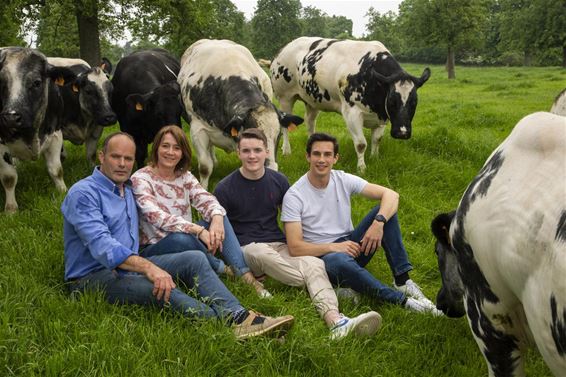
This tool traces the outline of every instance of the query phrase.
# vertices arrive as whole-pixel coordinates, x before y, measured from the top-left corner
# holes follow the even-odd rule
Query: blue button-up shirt
[[[131,188],[126,183],[123,198],[120,194],[120,189],[96,167],[92,175],[81,180],[72,186],[61,206],[64,219],[65,280],[80,278],[88,274],[105,268],[114,269],[121,264],[131,255],[137,255],[139,246],[138,217],[135,201]]]

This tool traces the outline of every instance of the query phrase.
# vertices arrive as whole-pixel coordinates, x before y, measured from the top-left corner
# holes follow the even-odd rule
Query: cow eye
[[[32,84],[33,88],[37,88],[41,87],[42,83],[42,81],[38,79],[37,79],[35,80],[34,80]]]

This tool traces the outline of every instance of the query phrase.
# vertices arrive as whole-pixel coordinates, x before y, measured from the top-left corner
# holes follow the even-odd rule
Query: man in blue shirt
[[[64,219],[65,277],[72,291],[102,290],[108,302],[115,303],[162,306],[169,303],[172,309],[190,317],[220,318],[234,324],[235,335],[240,339],[268,333],[286,331],[293,323],[293,316],[273,318],[262,316],[245,309],[217,277],[202,252],[194,250],[145,258],[139,256],[138,217],[136,206],[129,180],[135,159],[135,145],[131,135],[119,132],[107,137],[99,154],[100,166],[94,169],[93,174],[72,186],[61,207]],[[189,288],[194,288],[200,297],[207,297],[207,303],[198,300],[177,289],[172,276],[176,277]]]

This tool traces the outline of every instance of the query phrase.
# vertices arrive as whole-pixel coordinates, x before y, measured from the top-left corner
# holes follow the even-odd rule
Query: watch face
[[[383,215],[379,214],[375,216],[375,219],[376,221],[386,223],[387,221],[385,217]]]

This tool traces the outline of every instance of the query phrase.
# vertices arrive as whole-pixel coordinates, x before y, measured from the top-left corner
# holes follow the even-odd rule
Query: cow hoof
[[[358,165],[358,172],[361,173],[365,173],[366,167],[366,165],[364,164],[362,165]]]
[[[57,185],[56,187],[57,191],[63,193],[67,191],[67,188],[65,184],[61,185]]]
[[[5,207],[5,213],[8,214],[13,214],[17,212],[18,210],[18,205],[16,204],[6,204]]]
[[[291,155],[291,150],[292,149],[283,147],[282,150],[282,154],[285,155]]]

